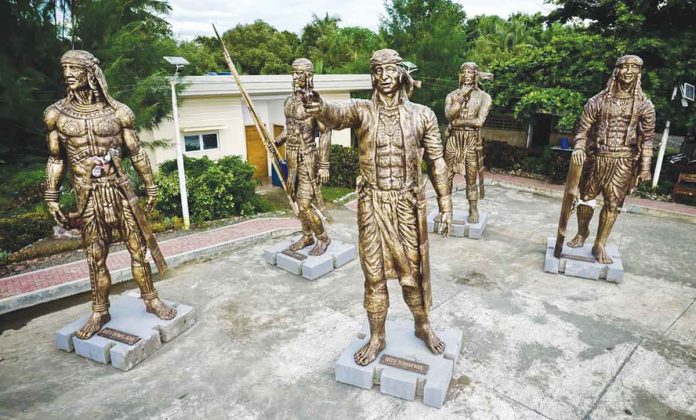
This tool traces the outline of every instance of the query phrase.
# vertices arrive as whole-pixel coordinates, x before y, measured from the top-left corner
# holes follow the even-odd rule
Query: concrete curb
[[[643,206],[635,204],[628,203],[623,206],[628,213],[646,215],[658,217],[664,217],[680,219],[692,223],[696,223],[696,215],[682,213],[661,209]],[[563,199],[563,192],[555,190],[515,184],[505,181],[486,179],[486,185],[495,185],[533,193],[539,195],[549,197]],[[601,198],[597,198],[598,203],[601,203]],[[456,190],[459,191],[459,185]]]
[[[624,207],[628,213],[647,215],[657,217],[661,217],[674,218],[696,224],[696,215],[682,213],[661,209],[643,206],[635,204],[627,203]],[[542,196],[561,199],[564,192],[551,189],[541,188],[533,186],[521,185],[510,182],[487,178],[485,178],[485,185],[491,185],[500,186],[517,190],[529,192]],[[357,199],[344,204],[344,208],[352,212],[357,212]],[[460,183],[453,186],[453,192],[465,191],[465,183]],[[431,189],[426,191],[426,197],[430,198],[435,195],[435,191]],[[596,200],[601,203],[601,197]]]
[[[30,292],[7,297],[0,300],[0,315],[36,305],[89,291],[91,288],[89,276],[73,281]],[[239,238],[198,249],[166,257],[169,268],[174,268],[188,262],[218,254],[241,245],[255,243],[266,239],[279,237],[297,232],[295,228],[280,228],[273,230]],[[133,279],[130,267],[110,271],[112,284],[122,283]],[[158,272],[155,264],[151,261],[152,272]]]

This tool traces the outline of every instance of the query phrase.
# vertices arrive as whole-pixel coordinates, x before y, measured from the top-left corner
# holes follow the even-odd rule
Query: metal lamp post
[[[178,78],[178,73],[184,66],[190,63],[182,57],[165,56],[164,59],[169,63],[175,66],[175,71],[174,75],[170,80],[172,104],[172,111],[174,123],[176,151],[176,156],[180,191],[182,211],[182,216],[184,224],[184,229],[188,230],[190,226],[187,192],[184,168],[183,151],[181,141],[178,113],[177,99],[176,94],[176,85]]]

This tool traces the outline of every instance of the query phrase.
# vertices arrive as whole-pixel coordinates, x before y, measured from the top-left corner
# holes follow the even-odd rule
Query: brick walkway
[[[239,241],[256,236],[279,230],[292,229],[298,229],[300,225],[297,219],[275,218],[263,218],[250,220],[224,227],[183,236],[164,241],[159,244],[164,256],[168,258],[198,250],[202,250],[222,244]],[[89,277],[88,267],[86,260],[78,261],[2,278],[0,278],[0,299],[32,292]],[[130,255],[124,250],[110,254],[107,260],[107,264],[110,271],[126,268],[130,266]]]

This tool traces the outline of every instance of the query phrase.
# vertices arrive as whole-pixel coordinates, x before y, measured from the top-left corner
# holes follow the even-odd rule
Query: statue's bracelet
[[[58,202],[59,200],[60,195],[60,191],[58,190],[46,190],[44,194],[44,200],[47,202]]]

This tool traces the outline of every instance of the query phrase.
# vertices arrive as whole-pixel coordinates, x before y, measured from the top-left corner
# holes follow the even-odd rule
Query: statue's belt
[[[471,127],[460,127],[450,126],[448,127],[450,131],[457,131],[476,132],[481,130],[479,128]]]

